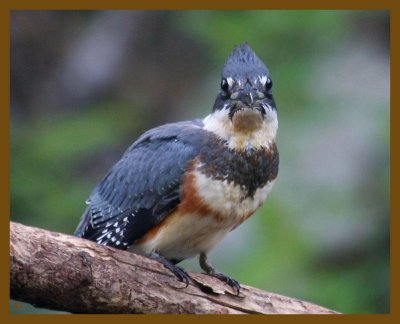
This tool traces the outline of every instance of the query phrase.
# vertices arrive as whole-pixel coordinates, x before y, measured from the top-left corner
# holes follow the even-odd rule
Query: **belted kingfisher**
[[[226,282],[239,294],[240,286],[238,282],[215,270],[207,261],[207,253],[227,234],[247,219],[263,204],[272,188],[278,173],[279,156],[276,144],[278,125],[276,106],[271,90],[272,82],[269,70],[248,45],[244,43],[235,47],[223,67],[220,89],[211,113],[203,119],[166,124],[145,132],[132,144],[99,184],[95,187],[87,201],[88,205],[75,232],[76,236],[88,239],[101,244],[142,254],[158,260],[187,285],[189,281],[189,275],[176,264],[185,259],[199,256],[200,267],[208,274]]]

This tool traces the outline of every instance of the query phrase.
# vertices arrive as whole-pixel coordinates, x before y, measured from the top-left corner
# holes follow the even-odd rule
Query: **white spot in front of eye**
[[[233,87],[232,86],[234,82],[233,78],[229,77],[226,78],[226,79],[228,83],[229,87]]]
[[[263,75],[261,76],[259,76],[260,83],[261,82],[264,86],[266,83],[268,78],[266,77],[268,76]]]

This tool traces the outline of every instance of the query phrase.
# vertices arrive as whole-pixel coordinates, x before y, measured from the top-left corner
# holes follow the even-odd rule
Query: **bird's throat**
[[[232,121],[234,132],[238,133],[243,133],[243,135],[249,134],[259,131],[263,125],[263,118],[260,112],[256,110],[246,109],[245,110],[241,110],[235,113],[232,118]]]
[[[245,150],[249,148],[258,149],[262,147],[268,147],[275,142],[278,125],[277,115],[275,111],[269,113],[263,119],[261,114],[256,110],[245,109],[236,112],[230,119],[228,111],[224,110],[215,111],[203,120],[204,129],[213,133],[223,140],[226,141],[229,148],[235,150]]]

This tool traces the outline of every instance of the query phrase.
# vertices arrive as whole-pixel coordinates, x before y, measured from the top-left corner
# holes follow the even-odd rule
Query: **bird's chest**
[[[275,143],[268,148],[250,149],[237,151],[230,149],[222,142],[213,142],[205,149],[201,153],[198,158],[199,162],[197,169],[200,173],[209,179],[216,182],[211,183],[219,183],[229,191],[238,189],[241,193],[242,198],[254,197],[257,190],[263,187],[270,181],[276,178],[278,171],[279,158],[277,149]]]
[[[238,226],[251,215],[264,202],[272,188],[278,171],[278,155],[275,145],[270,150],[254,152],[255,154],[242,155],[229,151],[224,147],[212,146],[206,148],[196,159],[191,162],[181,184],[181,201],[176,210],[150,231],[135,245],[136,249],[149,252],[154,250],[171,259],[182,259],[194,256],[201,252],[206,252],[213,248],[224,236],[228,232]]]
[[[278,170],[278,152],[275,145],[268,149],[240,152],[233,151],[217,143],[208,147],[199,155],[185,181],[183,203],[187,202],[192,203],[192,208],[198,209],[200,214],[208,215],[228,227],[235,227],[248,217],[264,202],[273,186]]]

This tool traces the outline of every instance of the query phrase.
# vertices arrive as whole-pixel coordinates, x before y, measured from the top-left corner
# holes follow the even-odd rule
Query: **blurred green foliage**
[[[10,170],[11,186],[11,203],[12,219],[32,226],[45,227],[51,230],[72,233],[77,223],[77,215],[81,214],[84,207],[84,197],[88,196],[93,186],[93,182],[89,182],[86,178],[78,176],[77,171],[82,160],[88,160],[97,152],[109,149],[114,146],[118,147],[133,125],[140,124],[141,120],[136,111],[125,105],[114,102],[110,104],[102,104],[93,109],[84,112],[46,116],[27,125],[23,121],[11,126],[11,166]],[[95,164],[97,160],[92,160],[88,163]],[[93,168],[89,165],[85,168]]]
[[[309,301],[346,313],[388,313],[390,301],[389,216],[389,67],[388,36],[389,17],[386,11],[275,11],[201,11],[159,12],[157,18],[144,17],[154,24],[169,16],[156,32],[158,39],[146,39],[146,32],[140,41],[143,48],[164,53],[172,41],[188,50],[183,56],[191,56],[191,48],[201,47],[206,68],[200,76],[187,70],[187,83],[194,86],[184,90],[168,85],[162,94],[163,80],[151,62],[144,66],[144,59],[136,57],[127,73],[106,98],[101,97],[96,101],[60,110],[36,110],[28,105],[11,119],[11,220],[60,232],[72,233],[84,209],[84,202],[95,185],[136,137],[146,129],[162,123],[176,121],[179,117],[159,114],[163,109],[156,100],[167,96],[169,87],[182,103],[175,108],[183,118],[198,118],[208,114],[218,89],[220,68],[233,46],[246,40],[271,69],[280,123],[278,138],[281,160],[278,182],[266,204],[248,221],[228,236],[211,255],[211,259],[218,269],[246,284]],[[58,14],[55,24],[66,23],[71,15],[80,18],[71,20],[76,32],[80,28],[84,31],[99,12],[86,15],[63,12]],[[35,16],[33,12],[14,21],[15,26]],[[140,64],[151,73],[147,76],[135,74]],[[11,47],[11,56],[19,56],[22,47]],[[184,261],[183,266],[199,269],[195,261]],[[149,79],[152,86],[129,86]],[[36,34],[35,44],[46,43]],[[181,67],[171,64],[170,74]],[[10,312],[19,313],[15,307],[10,306]],[[24,49],[29,56],[30,46]],[[71,29],[66,29],[66,40]]]

